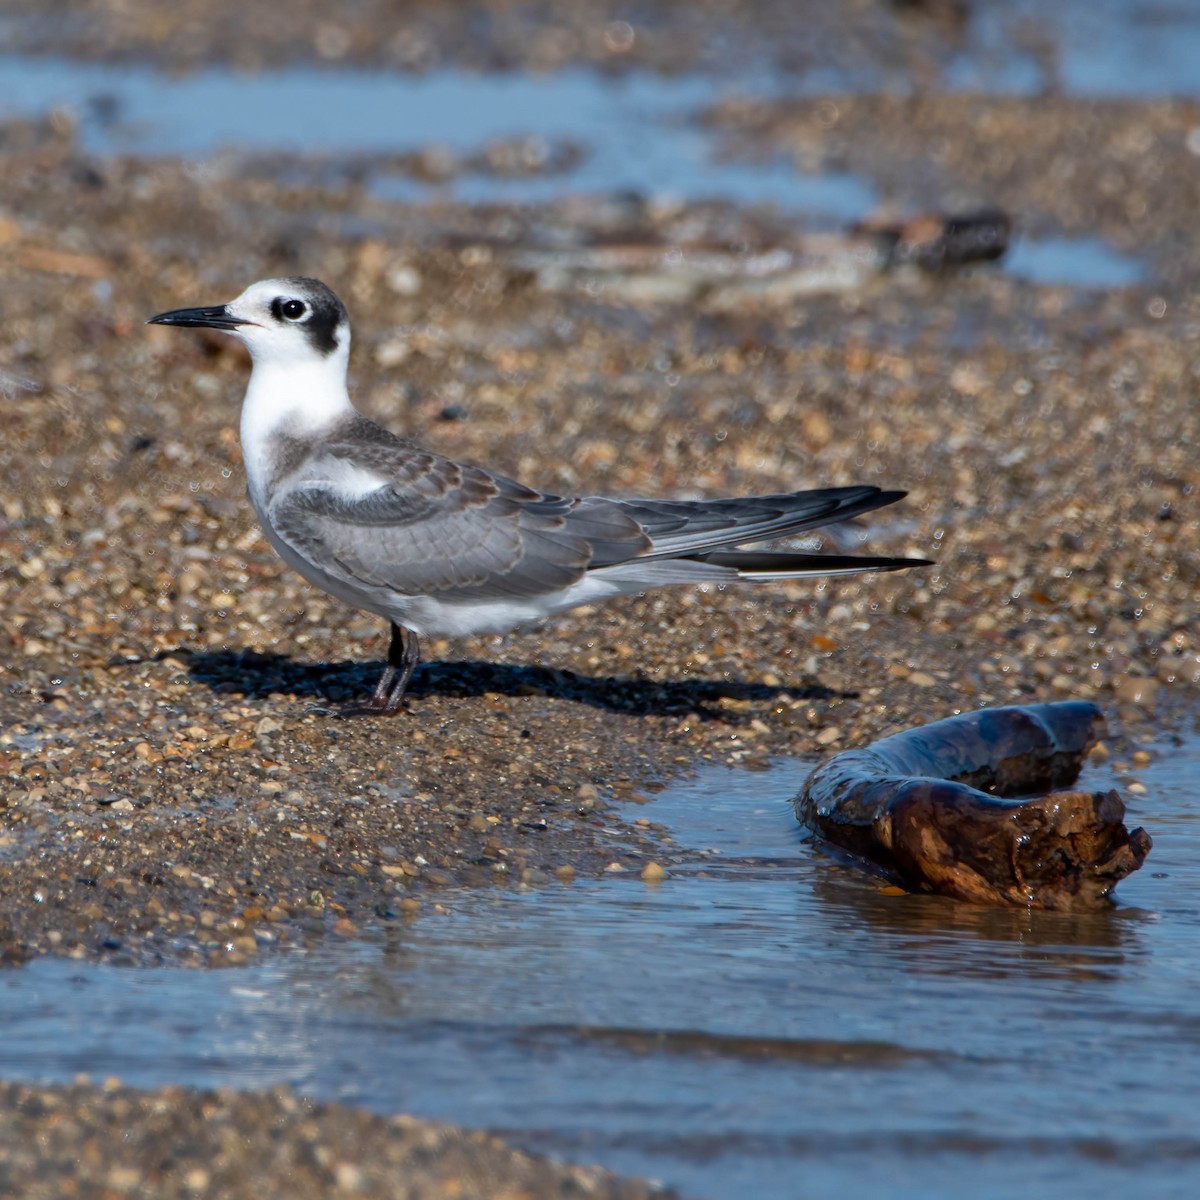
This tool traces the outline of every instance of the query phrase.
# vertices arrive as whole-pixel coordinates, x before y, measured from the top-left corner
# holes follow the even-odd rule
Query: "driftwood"
[[[979,710],[886,737],[863,749],[844,752],[815,770],[794,802],[798,818],[829,843],[877,866],[907,890],[940,893],[971,901],[1074,910],[1102,907],[1117,882],[1141,866],[1152,844],[1144,829],[1126,830],[1124,805],[1118,792],[1048,791],[1073,784],[1102,724],[1102,713],[1091,703],[1073,702]]]

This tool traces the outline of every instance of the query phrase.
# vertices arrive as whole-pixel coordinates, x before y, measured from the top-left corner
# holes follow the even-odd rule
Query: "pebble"
[[[388,286],[396,295],[408,297],[416,296],[421,290],[423,281],[420,271],[408,263],[396,263],[389,269],[386,276]]]
[[[336,1164],[333,1173],[336,1187],[342,1191],[356,1192],[360,1190],[364,1181],[363,1171],[356,1165],[345,1161]]]
[[[1160,685],[1155,678],[1127,676],[1118,682],[1114,690],[1117,700],[1122,703],[1136,705],[1143,708],[1152,709],[1155,705]]]

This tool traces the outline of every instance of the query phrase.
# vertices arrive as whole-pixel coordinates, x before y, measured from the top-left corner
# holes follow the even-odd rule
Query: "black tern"
[[[482,467],[451,461],[392,433],[364,417],[350,402],[346,382],[351,335],[347,312],[338,297],[318,279],[295,277],[255,282],[231,303],[163,312],[148,323],[223,330],[241,341],[252,355],[252,370],[241,413],[241,440],[250,499],[271,545],[291,567],[323,591],[391,623],[387,665],[372,695],[351,711],[387,714],[398,712],[419,658],[419,638],[505,630],[575,606],[666,585],[769,581],[927,566],[927,560],[750,550],[740,547],[812,529],[890,505],[906,494],[870,486],[833,487],[762,496],[700,500],[565,497],[536,490]]]

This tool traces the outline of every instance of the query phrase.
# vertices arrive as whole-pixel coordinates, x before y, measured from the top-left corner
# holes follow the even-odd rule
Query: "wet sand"
[[[911,207],[1004,205],[1027,230],[1097,231],[1147,263],[1147,284],[1108,293],[1029,285],[992,268],[941,277],[893,272],[850,292],[800,296],[748,289],[739,306],[665,288],[609,298],[582,285],[548,290],[521,254],[562,240],[768,252],[798,236],[774,215],[716,204],[570,203],[543,209],[388,204],[336,170],[319,187],[229,156],[208,163],[88,157],[65,115],[0,128],[1,385],[5,418],[0,505],[0,805],[0,952],[10,963],[47,953],[128,963],[234,964],[428,912],[448,884],[564,887],[574,875],[669,865],[672,853],[621,804],[706,760],[757,765],[772,755],[827,753],[969,707],[1074,697],[1094,699],[1111,715],[1116,740],[1169,724],[1196,702],[1200,656],[1194,609],[1200,563],[1195,362],[1200,308],[1194,289],[1194,104],[872,98],[717,106],[710,119],[748,147],[792,154],[802,166],[850,166]],[[935,568],[798,587],[661,592],[563,616],[530,633],[428,645],[407,712],[392,720],[341,721],[332,710],[372,683],[387,643],[380,624],[310,590],[269,551],[246,504],[236,429],[248,361],[226,340],[143,327],[161,309],[228,300],[251,279],[295,273],[318,275],[340,292],[355,323],[351,389],[370,416],[438,450],[558,491],[706,495],[861,482],[909,489],[908,500],[869,518],[868,550],[936,558]],[[197,14],[177,8],[152,49],[116,17],[89,44],[102,56],[217,61],[230,50],[190,40]],[[338,61],[372,61],[365,13]],[[58,5],[70,18],[54,48],[75,49],[82,6]],[[313,17],[305,47],[343,44]],[[266,38],[265,62],[302,54]]]

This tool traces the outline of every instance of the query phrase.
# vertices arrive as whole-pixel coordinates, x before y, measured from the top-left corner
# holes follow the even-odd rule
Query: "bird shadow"
[[[783,698],[822,700],[854,697],[856,693],[836,690],[817,684],[770,686],[766,684],[722,679],[653,680],[638,676],[588,676],[564,669],[536,665],[520,666],[476,660],[423,662],[418,668],[408,689],[409,697],[437,696],[470,698],[492,693],[515,697],[534,696],[577,702],[599,709],[633,715],[689,713],[726,722],[753,719],[753,714],[714,706],[723,700],[765,703]],[[384,665],[349,661],[330,663],[302,663],[282,654],[251,651],[192,651],[177,648],[169,656],[185,660],[190,677],[215,692],[263,699],[275,693],[308,697],[322,706],[336,707],[369,693]]]

